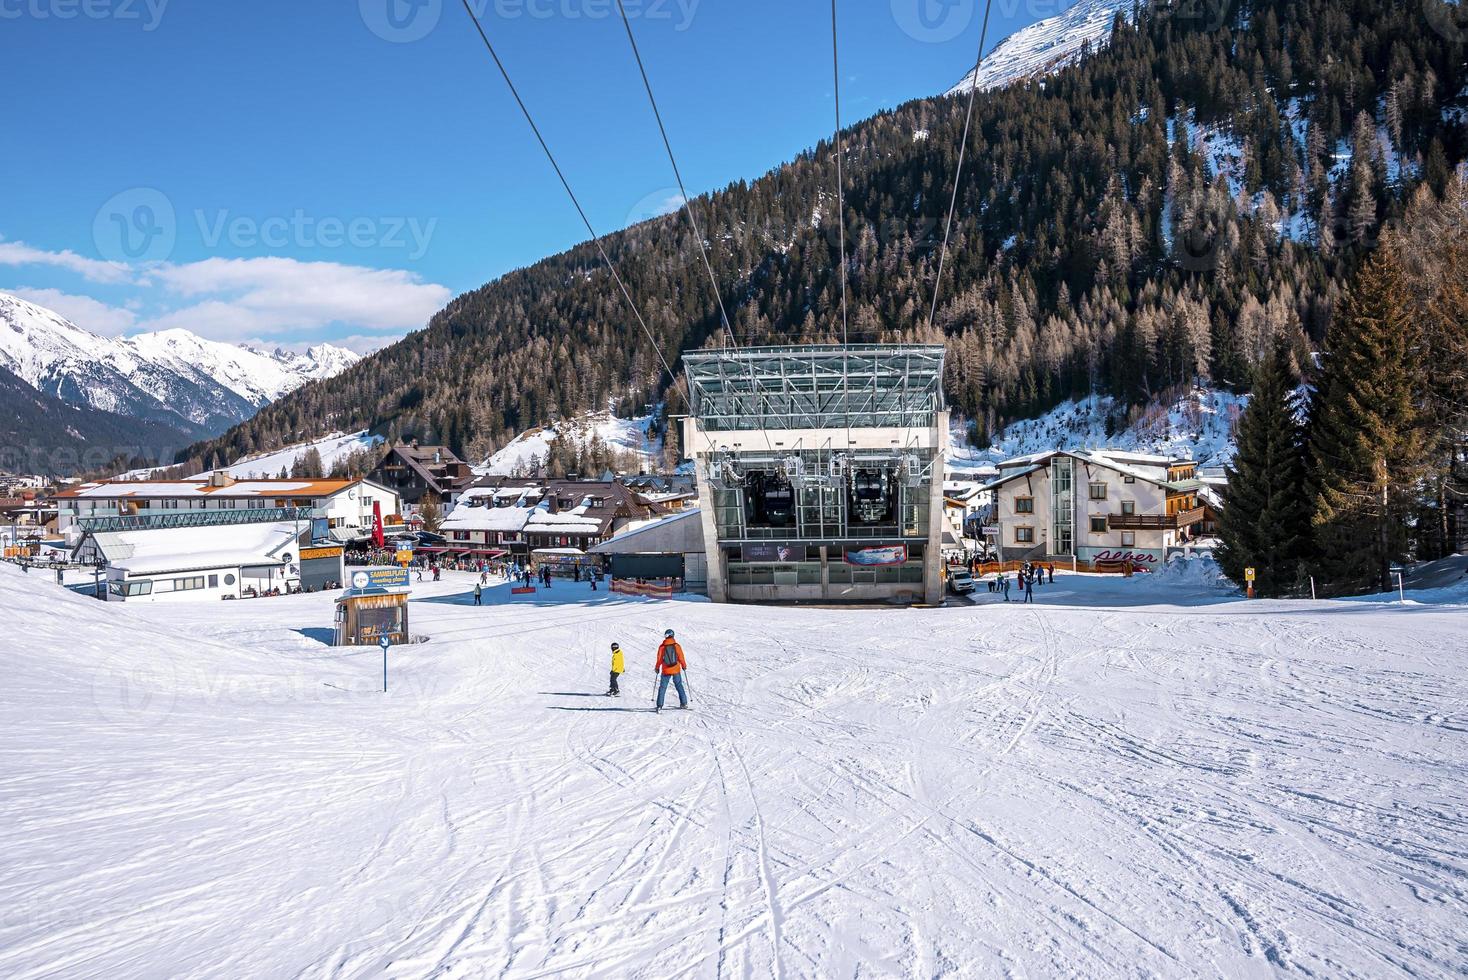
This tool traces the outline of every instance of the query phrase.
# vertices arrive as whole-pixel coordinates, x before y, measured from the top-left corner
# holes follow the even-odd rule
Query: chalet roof
[[[110,566],[135,574],[151,574],[243,566],[283,564],[287,555],[294,557],[298,530],[292,522],[154,530],[98,532],[90,537]]]
[[[282,499],[312,499],[334,496],[364,481],[350,480],[268,479],[238,481],[225,486],[213,485],[206,479],[169,481],[104,481],[83,484],[57,493],[54,499],[145,499],[199,497]]]

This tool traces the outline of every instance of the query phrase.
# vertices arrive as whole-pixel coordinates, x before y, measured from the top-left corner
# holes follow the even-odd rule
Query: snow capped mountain
[[[250,416],[262,406],[309,382],[337,374],[359,360],[354,352],[321,344],[303,354],[278,350],[272,353],[204,339],[181,328],[127,338],[105,338],[82,329],[54,312],[6,293],[0,293],[0,364],[37,390],[76,405],[171,425],[191,435],[217,433]]]
[[[977,83],[982,92],[1002,87],[1011,83],[1052,73],[1074,62],[1088,41],[1092,50],[1104,45],[1116,14],[1131,11],[1132,0],[1078,0],[1061,14],[1039,21],[1012,34],[985,56],[977,72]],[[967,94],[976,82],[975,72],[971,70],[961,82],[949,91],[948,95]]]

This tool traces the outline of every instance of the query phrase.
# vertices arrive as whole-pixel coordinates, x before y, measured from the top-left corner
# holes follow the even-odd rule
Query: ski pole
[[[693,695],[690,672],[687,668],[684,668],[683,673],[688,700],[691,703],[693,699]]]

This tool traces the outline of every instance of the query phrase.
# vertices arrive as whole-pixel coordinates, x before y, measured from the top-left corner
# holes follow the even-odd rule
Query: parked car
[[[950,568],[948,576],[949,589],[958,595],[966,595],[976,590],[976,583],[968,569],[958,568]]]

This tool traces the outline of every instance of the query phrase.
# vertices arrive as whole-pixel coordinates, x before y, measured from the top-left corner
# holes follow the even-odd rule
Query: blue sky
[[[0,287],[57,309],[86,328],[109,334],[182,326],[216,339],[297,346],[328,339],[366,350],[417,327],[452,296],[585,239],[584,232],[457,0],[249,0],[0,0],[0,24],[12,94],[0,109],[6,137],[0,170]],[[691,194],[759,175],[823,138],[833,126],[829,7],[823,0],[625,0]],[[651,215],[674,198],[674,185],[613,0],[471,0],[597,227],[607,232]],[[842,0],[842,107],[847,121],[950,87],[971,67],[982,10],[973,0]],[[999,0],[988,46],[1020,26],[1058,11],[1052,0]]]

